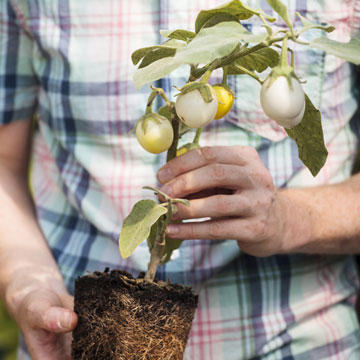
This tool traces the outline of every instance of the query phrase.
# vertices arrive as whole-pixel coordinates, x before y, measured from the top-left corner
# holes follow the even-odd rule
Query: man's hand
[[[50,289],[38,289],[30,292],[18,303],[17,309],[15,317],[22,333],[23,333],[30,355],[33,360],[71,360],[71,331],[76,327],[77,321],[77,317],[73,310],[73,298],[65,292],[61,295]]]
[[[159,171],[157,179],[165,185],[160,189],[172,197],[190,198],[190,207],[179,204],[174,220],[202,218],[211,218],[207,221],[178,224],[173,224],[168,227],[168,236],[173,238],[186,239],[236,239],[240,247],[247,253],[258,256],[266,256],[283,252],[283,247],[286,219],[286,206],[282,202],[274,185],[272,178],[254,149],[249,147],[233,146],[235,147],[206,147],[194,150],[172,160]]]

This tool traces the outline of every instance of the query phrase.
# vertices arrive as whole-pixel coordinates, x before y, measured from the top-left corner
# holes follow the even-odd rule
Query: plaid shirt
[[[34,139],[32,183],[39,222],[62,272],[69,291],[73,292],[74,279],[88,270],[103,270],[106,266],[125,269],[135,274],[145,269],[149,258],[146,243],[142,244],[129,259],[123,260],[119,254],[117,241],[122,222],[136,201],[153,196],[141,188],[145,185],[156,185],[156,171],[166,161],[163,154],[156,156],[142,151],[131,131],[144,111],[149,87],[136,91],[131,80],[134,70],[130,56],[135,49],[164,42],[159,33],[160,29],[192,29],[199,9],[214,7],[225,2],[213,0],[2,0],[0,6],[0,123],[4,124],[38,115],[39,127]],[[360,359],[360,334],[353,306],[358,287],[356,267],[353,256],[328,256],[296,254],[258,258],[244,254],[232,240],[214,241],[197,240],[184,243],[171,262],[159,269],[158,277],[191,285],[199,292],[199,304],[184,359],[203,360],[238,359]],[[201,140],[202,145],[246,145],[255,147],[279,187],[311,186],[342,181],[349,176],[357,141],[350,128],[350,120],[357,107],[352,81],[352,67],[347,63],[320,51],[295,45],[296,71],[301,78],[306,79],[305,90],[313,102],[321,111],[329,157],[322,171],[314,179],[298,159],[296,145],[279,126],[264,115],[259,104],[259,85],[250,77],[230,77],[229,84],[236,94],[236,104],[226,119],[217,121],[206,128]],[[329,36],[342,42],[360,33],[360,0],[287,0],[286,4],[296,25],[300,25],[295,16],[296,10],[316,22],[333,24],[337,30]],[[156,83],[170,96],[174,95],[174,85],[181,86],[186,79],[186,69],[180,68],[170,76]],[[261,31],[261,23],[252,17],[243,24],[254,32]],[[322,31],[314,30],[305,34],[308,40],[320,36]],[[258,3],[267,11],[272,12],[265,0],[255,1],[251,5]],[[19,358],[27,358],[24,346]],[[284,24],[278,19],[275,24],[280,27]]]

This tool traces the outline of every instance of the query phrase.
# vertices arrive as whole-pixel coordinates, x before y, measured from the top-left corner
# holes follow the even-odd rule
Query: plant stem
[[[180,121],[179,117],[175,114],[172,120],[172,123],[174,134],[173,142],[167,152],[167,155],[166,162],[168,162],[174,158],[176,157],[176,153],[179,139],[179,131]]]
[[[148,269],[145,275],[145,280],[152,281],[154,281],[157,270],[158,267],[161,261],[162,249],[163,251],[164,246],[159,245],[158,240],[157,238],[156,241],[150,252],[150,260],[148,265]]]
[[[249,70],[242,66],[238,65],[234,65],[234,67],[235,67],[244,73],[252,77],[256,80],[261,84],[263,84],[263,81],[253,72]]]
[[[228,74],[227,76],[228,70],[227,72],[227,67],[223,67],[223,74],[222,81],[222,85],[227,85],[227,78]]]
[[[170,101],[167,97],[163,89],[161,88],[157,88],[152,85],[150,85],[150,88],[158,94],[155,95],[158,95],[159,94],[163,99],[168,106],[171,106],[171,102]]]
[[[248,48],[244,50],[239,49],[239,50],[234,52],[227,56],[222,58],[217,65],[213,70],[231,64],[242,57],[243,57],[264,48],[268,47],[274,43],[284,41],[282,40],[286,37],[285,36],[277,38],[273,39],[272,39],[265,43],[264,42],[256,45],[250,48]],[[205,66],[194,71],[193,71],[192,75],[192,79],[197,79],[201,77],[209,68],[211,65],[207,65]]]
[[[145,280],[154,281],[156,275],[157,269],[161,262],[163,257],[163,254],[166,243],[166,227],[170,222],[172,217],[173,211],[173,205],[171,200],[167,208],[167,213],[163,219],[162,217],[161,224],[161,229],[157,236],[153,247],[150,252],[150,260],[148,266],[148,270],[145,275]]]
[[[196,132],[195,136],[193,140],[193,143],[198,144],[199,142],[200,136],[202,132],[203,128],[198,128]]]
[[[289,33],[288,35],[287,33],[283,40],[281,53],[280,62],[280,66],[285,67],[289,66],[288,65],[288,51],[287,42],[289,37]]]

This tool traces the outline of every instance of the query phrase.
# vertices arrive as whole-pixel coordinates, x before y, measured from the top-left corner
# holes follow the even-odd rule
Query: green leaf
[[[147,239],[150,234],[151,228],[158,220],[161,216],[167,213],[167,209],[152,200],[141,200],[135,204],[129,215],[125,218],[119,238],[119,246],[121,255],[124,259],[131,255],[142,242]]]
[[[244,4],[239,0],[233,0],[221,6],[217,7],[213,9],[205,10],[200,11],[196,19],[195,24],[195,32],[198,33],[202,28],[213,16],[217,16],[220,14],[228,14],[234,16],[238,20],[244,20],[248,19],[254,15],[262,15],[270,21],[275,21],[274,17],[271,17],[266,14],[260,9],[253,9]]]
[[[159,226],[160,218],[159,219],[159,220],[155,222],[152,226],[150,230],[150,233],[147,239],[147,242],[148,246],[150,252],[151,250],[155,244],[157,238]]]
[[[176,49],[164,48],[159,49],[159,48],[151,51],[146,54],[143,58],[138,68],[143,68],[160,59],[167,57],[172,57],[176,54]]]
[[[248,43],[261,42],[266,39],[267,35],[266,32],[254,35],[245,30],[241,24],[234,22],[222,22],[212,27],[202,29],[194,39],[187,45],[177,50],[174,60],[180,63],[193,64],[207,64],[218,58],[221,58],[230,54],[242,40]]]
[[[301,122],[295,127],[291,129],[285,129],[289,136],[296,141],[298,147],[299,157],[312,174],[315,177],[325,163],[327,158],[328,153],[324,141],[323,132],[321,122],[321,116],[320,111],[316,109],[306,94],[305,101],[306,99],[306,107],[304,116]]]
[[[158,114],[166,118],[170,121],[172,121],[174,114],[172,110],[170,108],[167,104],[158,109]],[[173,102],[172,104],[174,104]]]
[[[309,20],[305,17],[303,16],[298,12],[296,12],[296,14],[300,19],[304,27],[311,27],[317,24],[315,24],[315,23]]]
[[[202,29],[215,26],[216,25],[222,22],[226,22],[230,21],[239,22],[236,16],[226,13],[218,13],[210,18],[202,27]]]
[[[178,249],[181,245],[183,240],[174,239],[168,238],[166,236],[165,242],[165,246],[162,253],[162,257],[161,264],[164,264],[169,261],[174,250]]]
[[[166,57],[156,61],[145,67],[137,70],[134,74],[133,78],[136,89],[140,89],[144,85],[152,82],[162,78],[170,73],[180,66],[181,62],[175,60],[174,57]]]
[[[177,42],[179,41],[173,40],[172,39],[167,41],[160,45],[156,45],[139,49],[133,52],[131,56],[133,64],[136,65],[148,54],[152,52],[156,52],[159,53],[172,51],[175,52],[177,48],[184,45],[184,44]]]
[[[264,48],[249,54],[243,57],[236,61],[234,65],[239,65],[251,71],[255,71],[260,73],[264,71],[269,67],[274,68],[279,62],[279,54],[276,50],[269,48]],[[227,67],[229,75],[239,74],[238,70],[231,65]]]
[[[187,42],[189,41],[197,35],[194,32],[186,30],[179,29],[177,30],[160,30],[160,33],[163,37],[173,39],[179,40]]]
[[[329,54],[334,55],[349,62],[353,63],[360,66],[360,39],[356,38],[352,38],[348,43],[344,43],[333,40],[326,37],[321,37],[312,41],[310,44],[311,47],[317,48],[322,50]]]
[[[278,13],[280,16],[285,22],[291,30],[293,29],[293,25],[290,18],[287,7],[279,0],[267,0],[267,1],[274,11]]]
[[[335,30],[335,27],[331,26],[324,26],[313,22],[308,19],[300,14],[299,12],[296,12],[296,14],[300,19],[302,23],[305,28],[319,28],[329,33]]]

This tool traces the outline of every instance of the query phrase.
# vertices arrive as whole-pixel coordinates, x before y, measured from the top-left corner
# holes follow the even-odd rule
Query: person
[[[77,317],[73,310],[74,280],[87,271],[102,270],[106,267],[124,269],[134,274],[147,269],[148,251],[144,242],[128,260],[120,257],[117,241],[122,223],[135,201],[154,196],[141,188],[145,185],[161,186],[169,194],[192,198],[190,208],[180,207],[176,219],[213,218],[208,222],[173,224],[168,229],[169,237],[186,239],[168,264],[159,268],[157,278],[192,285],[199,295],[199,301],[184,359],[360,359],[360,334],[354,306],[359,287],[355,256],[358,252],[360,175],[350,176],[351,164],[356,152],[357,138],[349,125],[357,105],[350,64],[324,53],[295,45],[296,73],[308,82],[303,86],[312,101],[321,110],[325,140],[329,153],[327,163],[314,179],[298,158],[296,145],[279,126],[265,116],[259,106],[259,86],[252,78],[229,76],[229,85],[236,94],[235,106],[225,119],[214,121],[205,129],[200,142],[203,147],[176,158],[164,166],[165,155],[154,156],[142,150],[131,131],[145,110],[148,89],[135,90],[132,80],[134,69],[129,55],[136,49],[160,43],[159,29],[193,29],[195,18],[200,9],[218,6],[224,1],[137,0],[133,1],[5,0],[0,3],[0,110],[0,293],[22,333],[18,359],[62,360],[70,358],[71,331],[76,327]],[[316,22],[332,24],[338,29],[330,36],[344,42],[359,33],[360,2],[306,0],[287,3],[291,17],[295,22],[295,9]],[[186,70],[181,69],[157,82],[171,98],[176,92],[172,85],[181,86],[186,80]],[[252,18],[242,23],[257,32],[263,24]],[[27,174],[31,162],[31,194],[28,188]],[[35,113],[38,120],[37,128],[32,136],[32,124]],[[314,29],[307,37],[318,37],[322,33]],[[260,1],[266,12],[271,10],[265,1]],[[187,133],[181,141],[188,142],[191,135]]]

